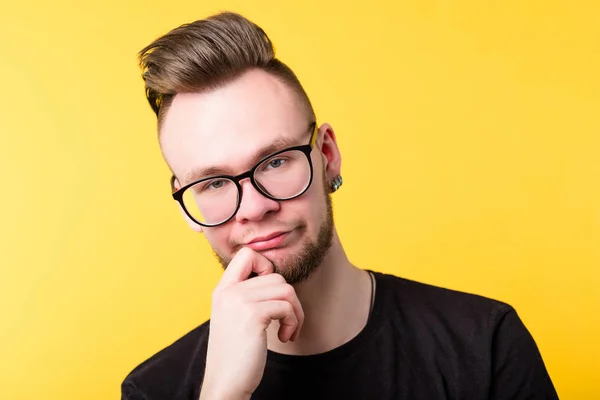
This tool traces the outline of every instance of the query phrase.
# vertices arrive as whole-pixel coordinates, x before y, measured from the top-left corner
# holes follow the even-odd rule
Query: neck
[[[333,243],[323,262],[311,275],[307,280],[295,286],[296,292],[305,313],[305,320],[300,334],[295,342],[281,343],[277,337],[279,325],[275,320],[267,330],[268,349],[282,354],[306,355],[322,353],[333,349],[347,342],[357,335],[365,326],[369,315],[371,295],[371,281],[367,272],[359,269],[350,263],[341,245],[337,232],[334,231]]]

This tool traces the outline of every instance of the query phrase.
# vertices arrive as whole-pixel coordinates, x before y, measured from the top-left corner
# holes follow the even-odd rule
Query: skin
[[[271,200],[261,195],[248,180],[242,181],[243,197],[238,213],[232,220],[218,227],[203,228],[186,218],[191,228],[203,233],[218,257],[228,267],[214,292],[206,373],[201,398],[248,398],[260,382],[267,349],[281,353],[306,355],[326,352],[352,339],[366,324],[370,305],[371,283],[368,274],[354,266],[347,258],[332,220],[328,216],[327,191],[334,177],[341,173],[341,157],[333,128],[326,123],[319,126],[317,143],[311,155],[314,170],[313,181],[307,192],[298,198],[282,202]],[[252,157],[255,152],[281,139],[291,143],[282,147],[308,143],[310,115],[291,89],[274,77],[260,70],[252,70],[230,83],[210,92],[177,94],[166,115],[161,132],[161,146],[164,157],[182,186],[194,180],[194,172],[209,167],[224,166],[222,173],[236,175],[251,168],[257,160]],[[331,225],[331,242],[318,266],[306,278],[298,282],[290,281],[298,254],[318,241],[319,234],[327,224]],[[251,250],[246,244],[252,239],[280,231],[289,232],[277,248],[260,251]],[[248,279],[252,271],[259,276]]]

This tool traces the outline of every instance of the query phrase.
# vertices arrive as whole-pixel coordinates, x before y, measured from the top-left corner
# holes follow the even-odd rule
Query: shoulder
[[[463,329],[467,330],[477,328],[491,333],[504,318],[508,314],[515,311],[512,306],[502,301],[475,294],[460,291],[424,283],[384,273],[377,273],[377,282],[383,292],[385,312],[396,312],[402,314],[402,318],[414,321],[424,321],[453,329]]]
[[[204,369],[209,330],[209,320],[141,363],[130,372],[122,383],[122,395],[125,399],[130,398],[134,399],[141,398],[178,398],[201,381]]]
[[[379,296],[379,318],[387,327],[387,332],[393,332],[404,352],[415,365],[426,363],[444,371],[455,380],[462,377],[467,388],[469,383],[478,382],[487,388],[491,398],[542,398],[554,399],[558,398],[536,343],[515,309],[505,302],[482,296],[418,282],[387,274],[376,273]]]

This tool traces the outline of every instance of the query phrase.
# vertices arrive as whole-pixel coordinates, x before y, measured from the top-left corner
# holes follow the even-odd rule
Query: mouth
[[[244,245],[256,251],[268,250],[276,247],[282,243],[284,239],[288,236],[290,232],[277,232],[261,237],[256,238],[249,242]]]

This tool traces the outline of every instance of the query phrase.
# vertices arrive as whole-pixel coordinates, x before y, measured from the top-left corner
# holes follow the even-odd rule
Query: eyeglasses
[[[314,121],[310,126],[311,135],[308,144],[286,148],[261,159],[256,165],[249,170],[237,176],[223,175],[208,177],[191,183],[177,190],[174,185],[175,177],[171,177],[172,196],[180,205],[188,217],[200,225],[206,227],[214,227],[225,223],[235,216],[241,204],[242,193],[241,180],[248,178],[255,189],[269,199],[280,201],[290,200],[299,197],[307,191],[312,181],[313,175],[313,168],[310,156],[316,139],[317,126]]]

